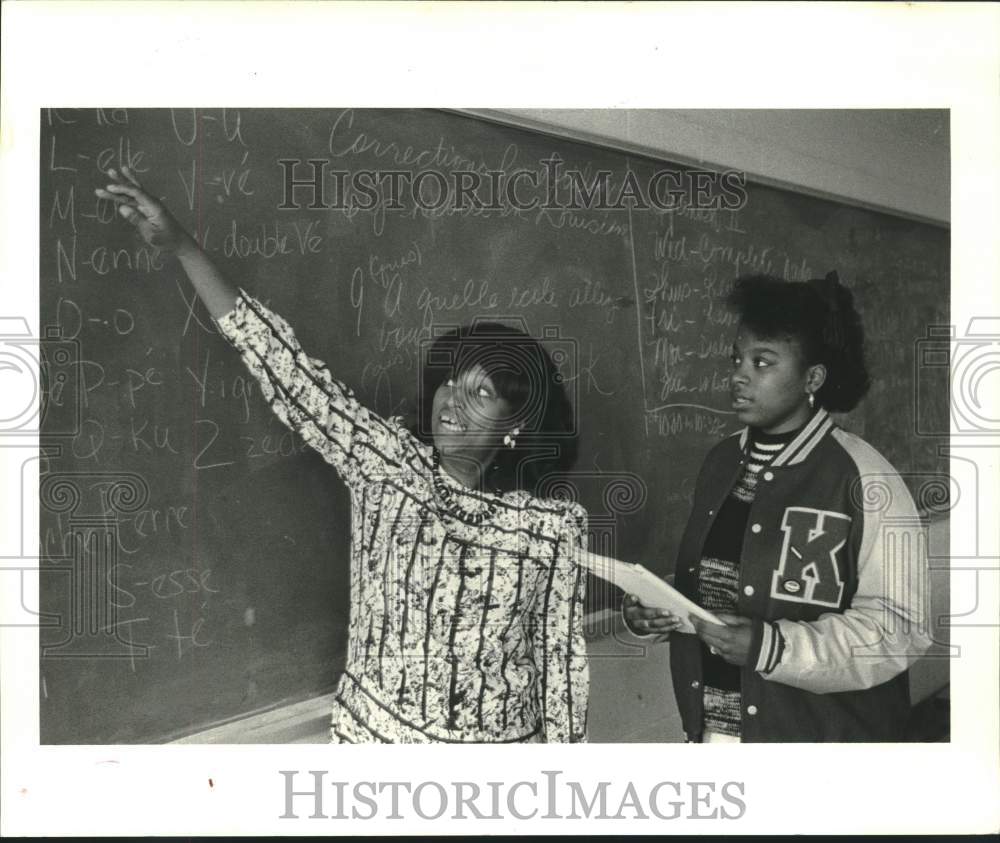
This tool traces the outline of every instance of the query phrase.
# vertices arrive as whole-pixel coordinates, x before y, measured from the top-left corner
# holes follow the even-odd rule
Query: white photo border
[[[999,316],[1000,132],[998,9],[987,4],[731,4],[219,3],[40,2],[3,4],[2,241],[3,316],[23,316],[38,336],[39,111],[46,106],[367,106],[471,108],[949,108],[952,133],[952,322],[960,333],[973,316]],[[964,654],[952,664],[952,742],[922,745],[748,745],[735,748],[668,745],[469,747],[189,746],[38,746],[38,632],[0,628],[2,758],[0,832],[7,835],[527,833],[802,833],[989,832],[998,828],[998,635],[993,628],[952,630]],[[646,793],[658,782],[744,782],[741,818],[603,821],[545,818],[490,820],[308,819],[281,819],[285,786],[279,770],[325,770],[351,781],[455,781],[457,771],[481,770],[491,780],[544,782],[546,771],[561,771],[584,783],[627,780]],[[3,501],[0,536],[37,536],[37,497]],[[998,571],[979,577],[975,594],[966,580],[952,579],[953,601],[978,600],[985,617],[1000,617]],[[998,437],[984,437],[977,461],[983,481],[981,513],[997,513]],[[38,462],[23,458],[38,441],[25,448],[0,448],[0,472],[24,474],[37,489]],[[997,565],[996,530],[979,536],[981,551]],[[4,589],[0,609],[8,617],[21,598]],[[1000,419],[996,404],[984,411]]]

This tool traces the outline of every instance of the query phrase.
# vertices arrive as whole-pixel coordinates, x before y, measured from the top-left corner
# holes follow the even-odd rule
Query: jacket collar
[[[770,466],[795,465],[804,461],[823,438],[835,425],[826,409],[820,408],[794,439],[786,445],[784,449],[771,460]],[[745,451],[748,447],[749,441],[749,427],[745,427],[740,434],[740,448]]]

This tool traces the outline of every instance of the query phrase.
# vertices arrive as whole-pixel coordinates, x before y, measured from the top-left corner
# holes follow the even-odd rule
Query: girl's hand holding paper
[[[694,627],[698,636],[708,645],[712,651],[722,657],[727,663],[743,667],[748,661],[752,637],[753,623],[749,618],[719,612],[718,617],[726,625],[720,626],[703,620],[695,616],[691,616],[690,620]]]
[[[637,621],[649,621],[659,618],[672,618],[677,621],[665,632],[674,631],[695,634],[695,629],[688,618],[694,615],[709,623],[721,625],[722,621],[639,564],[623,562],[613,558],[583,551],[579,554],[579,562],[594,574],[612,583],[636,601],[632,605],[627,599],[623,607],[626,613],[637,604],[641,607],[631,615]],[[641,624],[632,630],[642,634],[661,630]]]
[[[683,625],[683,619],[664,609],[651,608],[643,605],[635,595],[627,594],[623,602],[623,611],[626,624],[632,632],[638,635],[657,635],[657,641],[666,640],[672,632],[678,631]]]

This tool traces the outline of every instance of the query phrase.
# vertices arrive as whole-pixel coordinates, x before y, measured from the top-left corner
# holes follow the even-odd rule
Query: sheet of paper
[[[694,634],[694,629],[688,619],[688,615],[694,615],[709,622],[722,625],[721,621],[713,614],[695,603],[668,584],[667,582],[639,564],[623,562],[612,558],[586,553],[581,560],[585,567],[597,576],[612,583],[626,593],[635,595],[647,607],[668,610],[683,620],[683,626],[677,631]]]

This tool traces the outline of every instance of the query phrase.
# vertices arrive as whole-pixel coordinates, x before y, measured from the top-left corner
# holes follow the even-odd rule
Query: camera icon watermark
[[[851,491],[853,503],[879,520],[871,551],[882,559],[882,587],[886,603],[881,626],[887,636],[898,636],[898,657],[910,656],[909,644],[922,642],[921,655],[925,661],[960,657],[962,649],[951,641],[952,627],[997,625],[983,617],[978,596],[980,574],[996,569],[987,555],[966,560],[954,553],[948,536],[961,532],[966,521],[960,520],[966,513],[977,514],[980,491],[976,475],[958,471],[952,474],[940,472],[889,474],[868,474],[858,480]],[[962,590],[963,600],[969,593],[970,578],[974,605],[970,610],[952,591],[952,585]],[[853,650],[857,657],[876,654],[864,645]],[[978,534],[978,524],[970,532]]]
[[[27,320],[22,317],[0,317],[0,380],[9,406],[0,420],[0,437],[15,436],[32,436],[41,433],[47,436],[74,436],[80,431],[82,382],[80,345],[77,340],[63,338],[60,329],[54,326],[45,327],[41,339],[32,335]]]
[[[625,519],[641,511],[648,501],[648,488],[641,476],[630,472],[599,472],[575,470],[563,473],[553,473],[544,478],[540,488],[540,496],[576,503],[588,503],[586,549],[601,557],[620,559]],[[617,640],[619,636],[618,618],[622,597],[621,589],[611,581],[588,571],[586,617],[583,632],[588,639],[609,638]],[[628,649],[634,649],[634,644],[623,639],[621,643]],[[594,647],[592,655],[600,657],[600,647]],[[617,659],[622,654],[616,650],[611,656]]]
[[[924,436],[973,435],[1000,435],[1000,408],[995,401],[1000,392],[1000,317],[979,317],[970,319],[965,335],[958,338],[954,325],[929,326],[925,337],[917,341],[915,359],[915,420],[916,434]]]

